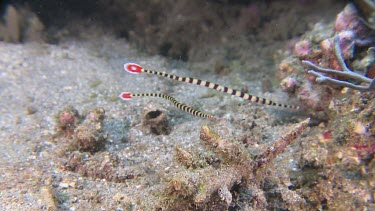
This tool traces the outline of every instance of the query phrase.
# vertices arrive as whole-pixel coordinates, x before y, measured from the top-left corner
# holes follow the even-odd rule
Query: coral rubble
[[[203,157],[197,156],[195,152],[190,152],[179,147],[176,148],[176,158],[186,169],[177,173],[170,178],[164,192],[165,196],[161,202],[163,209],[173,210],[183,208],[216,209],[225,210],[237,203],[238,197],[235,189],[248,186],[257,187],[260,182],[255,179],[256,175],[262,174],[263,168],[277,156],[285,150],[285,148],[295,141],[308,126],[309,118],[295,125],[287,134],[286,134],[277,139],[274,143],[263,152],[258,154],[251,153],[239,143],[222,138],[207,126],[201,126],[200,138],[208,151],[212,151],[219,162],[219,164],[196,165],[196,163],[205,163],[205,161],[198,161]],[[258,204],[254,203],[252,208],[265,208],[265,202]],[[257,197],[253,196],[255,201]]]
[[[73,139],[72,147],[78,149],[82,151],[94,153],[103,149],[105,145],[105,134],[103,134],[103,126],[104,114],[105,112],[103,108],[96,108],[88,113],[83,123],[77,126],[78,127],[74,130],[75,135]]]

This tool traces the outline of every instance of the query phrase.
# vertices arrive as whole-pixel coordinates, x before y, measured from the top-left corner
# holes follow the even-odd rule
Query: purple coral
[[[301,58],[305,58],[310,55],[312,50],[311,49],[311,45],[310,41],[306,40],[302,40],[298,42],[297,42],[294,47],[294,53],[297,57]]]
[[[365,91],[375,90],[375,80],[366,77],[356,73],[352,71],[346,66],[345,62],[341,53],[340,42],[340,38],[338,34],[334,38],[334,47],[335,47],[334,51],[339,65],[343,71],[326,68],[321,67],[316,65],[309,61],[304,60],[302,63],[312,69],[307,72],[310,74],[316,76],[316,81],[319,83],[327,83],[335,85],[347,87],[358,90]],[[352,79],[363,83],[367,83],[370,85],[359,85],[355,84],[345,81],[337,79],[334,79],[322,74],[323,73],[330,74],[340,76],[344,78]]]
[[[280,84],[281,89],[286,92],[290,92],[290,93],[294,92],[297,87],[297,80],[295,78],[291,77],[287,77],[283,79]]]

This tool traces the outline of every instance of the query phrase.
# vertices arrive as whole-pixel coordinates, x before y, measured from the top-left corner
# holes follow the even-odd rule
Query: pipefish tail
[[[195,116],[206,118],[215,118],[211,115],[205,114],[200,111],[194,109],[189,106],[179,102],[173,97],[164,94],[158,93],[145,93],[133,94],[129,92],[123,92],[118,96],[122,99],[125,100],[129,100],[133,97],[158,97],[166,99],[170,101],[178,108]]]
[[[167,72],[162,72],[151,70],[144,69],[143,67],[135,63],[124,63],[124,69],[128,72],[134,74],[139,74],[143,72],[147,73],[162,76],[174,80],[188,83],[196,85],[202,86],[232,95],[242,98],[249,101],[261,104],[266,105],[281,107],[293,109],[299,109],[299,106],[290,105],[278,103],[268,99],[256,96],[224,86],[214,83],[207,81],[202,80],[188,77],[183,77],[170,74],[166,73]]]

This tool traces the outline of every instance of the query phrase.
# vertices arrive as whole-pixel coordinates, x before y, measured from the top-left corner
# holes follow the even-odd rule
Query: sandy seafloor
[[[226,127],[223,133],[233,138],[239,124],[231,124],[234,118],[238,122],[250,115],[254,108],[263,110],[264,106],[252,104],[233,97],[211,91],[204,88],[176,82],[154,76],[128,74],[123,69],[123,62],[136,62],[151,69],[157,69],[180,75],[190,74],[185,69],[169,68],[165,60],[158,56],[146,57],[130,47],[124,40],[117,40],[109,36],[91,41],[68,41],[58,45],[40,44],[35,43],[19,44],[0,43],[0,107],[1,111],[0,122],[1,135],[0,148],[0,205],[3,210],[32,210],[60,208],[74,210],[97,209],[138,209],[152,191],[157,191],[158,186],[164,177],[180,167],[173,159],[173,151],[176,144],[185,147],[193,146],[202,147],[199,143],[199,131],[202,124],[210,124],[212,120],[202,119],[179,110],[171,103],[163,99],[149,98],[139,98],[124,102],[116,97],[123,91],[130,91],[134,93],[153,92],[166,92],[187,104],[219,117]],[[57,152],[60,146],[52,136],[56,131],[55,115],[68,105],[73,105],[82,115],[97,107],[105,108],[104,128],[107,134],[106,151],[113,153],[125,160],[129,166],[123,167],[136,176],[125,183],[107,182],[103,179],[91,179],[73,172],[62,170],[61,157]],[[167,112],[172,132],[168,135],[145,134],[140,125],[146,107],[154,107]],[[249,87],[253,94],[263,95],[257,82],[248,82],[240,80],[241,74],[231,74],[223,78],[207,75],[194,76],[230,86],[231,82]],[[263,125],[265,141],[275,139],[284,125],[281,116],[295,115],[286,109],[266,108],[273,115],[279,113],[279,125]],[[276,100],[280,100],[286,96],[266,94]],[[205,94],[211,96],[202,98]]]

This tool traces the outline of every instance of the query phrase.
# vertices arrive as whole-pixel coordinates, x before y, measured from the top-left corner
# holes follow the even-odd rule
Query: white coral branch
[[[307,72],[310,74],[316,76],[316,81],[319,83],[327,83],[347,87],[358,90],[365,91],[375,91],[375,79],[371,79],[359,74],[352,71],[346,65],[341,52],[339,41],[339,37],[337,34],[334,38],[334,44],[335,50],[334,48],[335,55],[342,70],[336,70],[328,68],[324,68],[317,65],[307,60],[303,60],[302,63],[312,69]],[[364,83],[368,83],[368,85],[360,85],[354,84],[349,82],[331,78],[324,75],[322,73],[332,74],[350,79],[356,80],[357,82]]]

